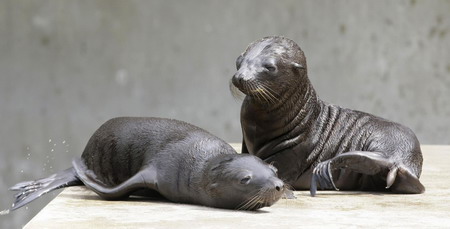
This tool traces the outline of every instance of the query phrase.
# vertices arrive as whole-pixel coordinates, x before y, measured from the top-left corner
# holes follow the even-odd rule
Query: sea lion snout
[[[230,87],[233,89],[232,87],[234,87],[238,89],[240,91],[245,94],[248,94],[248,87],[247,85],[251,84],[254,78],[248,71],[237,71],[232,78]]]
[[[273,186],[276,191],[282,191],[284,188],[284,182],[277,178],[275,179],[273,179]]]
[[[230,86],[232,93],[234,88],[236,88],[243,93],[247,95],[251,95],[267,101],[268,96],[272,101],[274,98],[273,92],[267,92],[267,84],[261,84],[261,79],[267,79],[271,78],[274,79],[278,73],[279,69],[274,59],[269,59],[267,60],[254,60],[249,63],[244,64],[238,68],[237,72],[232,77]]]
[[[244,75],[242,73],[238,72],[232,77],[232,84],[238,88],[241,88],[244,83],[245,83],[244,80],[245,82]]]
[[[240,67],[234,75],[233,74],[232,80],[233,84],[237,87],[238,87],[249,81],[253,80],[258,73],[262,71],[259,67],[253,66],[247,66],[249,65],[241,67]]]

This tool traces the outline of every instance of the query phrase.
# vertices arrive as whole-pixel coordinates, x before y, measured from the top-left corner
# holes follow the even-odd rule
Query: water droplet
[[[26,206],[25,209],[28,210],[28,206]]]
[[[52,138],[51,140],[50,138],[48,142],[51,143],[52,142]]]
[[[53,145],[56,146],[56,143]]]
[[[23,170],[19,171],[22,173],[25,171]]]
[[[63,139],[62,144],[65,144],[66,141],[64,140]]]
[[[54,152],[54,149],[51,149],[51,152]]]
[[[6,215],[10,213],[10,209],[7,209],[0,211],[0,215]]]
[[[51,166],[48,168],[52,169],[54,167]]]
[[[66,150],[66,152],[69,152],[69,150]]]
[[[30,149],[29,145],[28,147],[27,145],[26,150],[29,151]]]
[[[28,153],[28,157],[29,156],[32,154]]]

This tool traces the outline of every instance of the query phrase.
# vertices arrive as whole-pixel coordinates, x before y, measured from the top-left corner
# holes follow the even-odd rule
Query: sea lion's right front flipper
[[[140,189],[150,189],[158,191],[157,186],[157,182],[156,170],[154,167],[148,166],[143,169],[127,180],[122,183],[118,185],[113,187],[109,187],[99,180],[93,172],[87,168],[82,160],[78,159],[73,161],[72,164],[76,171],[79,178],[84,184],[86,186],[95,192],[100,196],[105,199],[120,199],[126,197],[130,194]]]
[[[313,171],[310,192],[312,196],[315,196],[317,189],[317,182],[322,189],[338,189],[334,183],[332,175],[332,171],[340,169],[347,169],[357,173],[369,175],[375,175],[383,171],[388,171],[386,178],[386,189],[389,188],[394,192],[401,193],[409,193],[413,194],[418,193],[423,193],[425,189],[416,176],[411,173],[402,165],[400,165],[385,157],[383,153],[363,151],[355,151],[341,154],[329,160],[319,163]]]
[[[317,189],[317,184],[319,184],[321,189],[325,189],[327,190],[332,189],[339,190],[336,186],[333,179],[332,175],[332,171],[344,168],[358,173],[369,175],[374,175],[378,173],[383,169],[388,168],[386,169],[393,168],[394,163],[385,157],[384,157],[382,153],[375,152],[361,151],[356,151],[339,154],[338,156],[319,163],[314,169],[312,173],[312,177],[310,190],[311,196],[315,196]]]

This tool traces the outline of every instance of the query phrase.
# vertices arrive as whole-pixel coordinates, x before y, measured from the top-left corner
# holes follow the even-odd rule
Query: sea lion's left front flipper
[[[375,175],[384,170],[389,171],[386,178],[386,188],[391,188],[392,192],[403,193],[409,193],[413,194],[418,193],[423,193],[425,190],[424,186],[420,183],[419,179],[403,166],[395,163],[391,160],[385,157],[383,153],[362,151],[356,151],[341,154],[329,160],[320,163],[313,169],[310,191],[311,195],[315,196],[317,189],[317,184],[319,184],[321,189],[338,189],[334,183],[332,175],[332,170],[345,169],[343,168],[359,173],[369,175]]]
[[[156,169],[150,166],[146,167],[127,180],[120,184],[116,186],[110,187],[106,186],[103,182],[98,179],[92,171],[87,168],[81,159],[72,161],[72,163],[77,173],[78,178],[89,188],[95,192],[100,196],[105,199],[120,199],[126,197],[132,193],[138,190],[143,189],[151,189],[157,191],[157,182]]]

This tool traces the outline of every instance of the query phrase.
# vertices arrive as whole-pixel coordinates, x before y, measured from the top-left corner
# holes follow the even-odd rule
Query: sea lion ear
[[[306,68],[301,64],[294,62],[292,62],[292,64],[295,68],[304,69]]]
[[[208,188],[208,191],[211,192],[216,192],[216,191],[218,188],[218,184],[216,183],[211,184]]]

